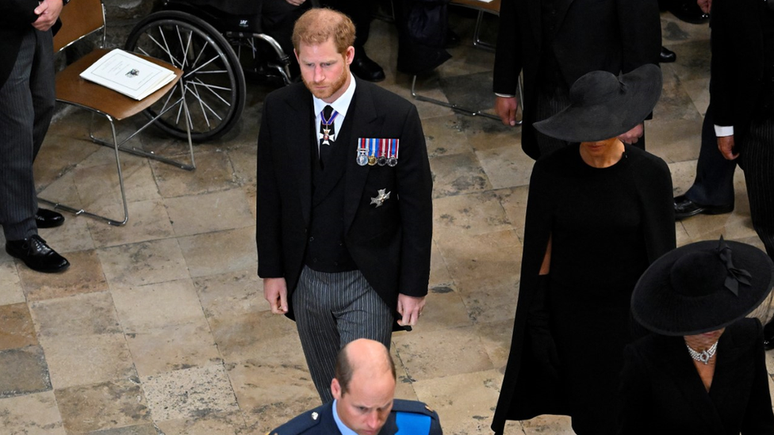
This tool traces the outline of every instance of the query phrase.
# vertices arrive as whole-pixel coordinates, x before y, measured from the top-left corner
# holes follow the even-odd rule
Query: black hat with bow
[[[648,329],[661,335],[674,336],[695,335],[720,329],[749,314],[765,300],[774,285],[774,264],[767,254],[755,247],[740,242],[724,241],[722,237],[719,241],[704,241],[690,244],[673,250],[656,260],[643,274],[636,285],[632,297],[631,306],[634,319]]]

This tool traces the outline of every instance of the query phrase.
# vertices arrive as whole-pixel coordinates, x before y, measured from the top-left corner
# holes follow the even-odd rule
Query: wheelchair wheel
[[[246,95],[245,78],[238,59],[227,41],[214,27],[193,15],[176,11],[162,11],[151,14],[136,25],[130,34],[125,45],[125,50],[152,56],[169,62],[184,71],[181,81],[172,92],[177,98],[184,90],[189,111],[192,139],[199,142],[218,138],[233,128],[241,115],[245,105]],[[179,108],[168,112],[156,121],[156,125],[172,136],[182,139],[186,138],[186,126],[183,109]],[[150,118],[161,112],[170,101],[163,99],[145,111]]]

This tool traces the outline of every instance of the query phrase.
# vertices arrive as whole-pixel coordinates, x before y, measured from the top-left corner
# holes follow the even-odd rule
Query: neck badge
[[[322,141],[322,145],[330,145],[330,141],[331,142],[335,141],[335,132],[332,133],[333,127],[332,125],[335,119],[338,115],[338,112],[334,110],[332,113],[330,118],[326,120],[323,113],[320,114],[321,118],[321,126],[322,132],[318,133],[318,139]]]

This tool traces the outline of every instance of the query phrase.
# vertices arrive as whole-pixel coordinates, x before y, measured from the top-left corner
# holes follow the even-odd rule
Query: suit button
[[[309,242],[313,242],[314,241],[314,237],[313,236],[309,238]]]

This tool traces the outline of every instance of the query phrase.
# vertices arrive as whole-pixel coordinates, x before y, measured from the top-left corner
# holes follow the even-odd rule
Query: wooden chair
[[[142,100],[138,101],[105,87],[82,79],[79,74],[111,50],[100,48],[93,51],[67,67],[56,75],[56,100],[60,102],[89,110],[93,115],[102,115],[109,121],[112,135],[112,142],[99,139],[94,136],[91,124],[89,128],[89,137],[97,144],[113,148],[115,153],[115,157],[124,215],[121,220],[116,220],[41,198],[41,201],[78,215],[82,214],[102,220],[111,225],[123,226],[128,220],[128,209],[119,151],[123,151],[152,158],[188,170],[196,169],[190,133],[190,121],[184,92],[177,98],[171,92],[184,72],[170,64],[151,57],[140,56],[149,61],[158,64],[175,72],[176,78],[170,83]],[[159,117],[175,107],[185,118],[188,131],[188,142],[190,157],[190,164],[181,163],[137,148],[123,146],[130,140],[150,125]],[[104,7],[101,0],[72,0],[62,11],[61,18],[63,26],[54,39],[54,52],[59,52],[75,42],[101,30],[101,47],[105,45],[106,28]],[[115,123],[139,114],[164,97],[164,109],[125,139],[119,142]]]

